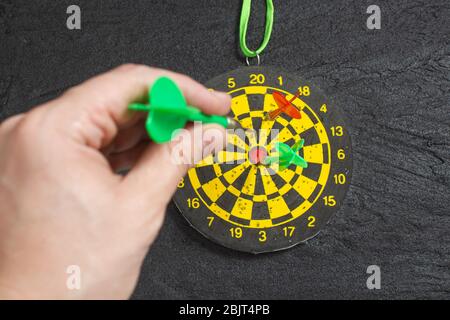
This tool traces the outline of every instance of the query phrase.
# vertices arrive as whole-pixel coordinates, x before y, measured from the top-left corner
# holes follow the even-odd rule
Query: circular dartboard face
[[[206,237],[222,245],[236,250],[254,253],[270,252],[288,248],[314,237],[326,224],[334,212],[338,210],[343,201],[351,179],[352,164],[351,143],[349,133],[336,105],[327,100],[319,90],[299,77],[272,68],[248,67],[235,70],[217,77],[206,84],[209,88],[228,92],[232,99],[230,116],[240,123],[243,129],[228,133],[228,144],[225,150],[205,158],[180,182],[173,201],[190,224]]]

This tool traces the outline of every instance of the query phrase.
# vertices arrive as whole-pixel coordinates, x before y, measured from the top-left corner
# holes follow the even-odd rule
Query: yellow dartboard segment
[[[269,68],[250,67],[230,72],[211,81],[208,85],[216,90],[227,90],[227,79],[233,78],[236,85],[229,93],[232,99],[230,116],[240,123],[243,129],[227,135],[227,148],[214,156],[208,156],[190,171],[173,199],[186,219],[198,230],[207,237],[223,245],[234,249],[255,253],[285,249],[315,236],[342,203],[350,181],[352,164],[350,139],[343,120],[336,107],[331,103],[316,89],[298,77],[288,75],[281,71]],[[280,142],[292,147],[302,139],[305,143],[298,153],[307,163],[305,168],[292,164],[285,169],[277,165],[264,165],[263,157],[277,157],[275,146]],[[285,97],[299,112],[301,118],[293,118],[283,112],[272,121],[265,115],[278,109],[276,95]],[[250,82],[251,74],[263,74],[264,82],[253,86]],[[338,133],[347,133],[337,136],[330,128],[337,124],[343,128]],[[338,150],[345,153],[345,157],[336,157]],[[327,109],[324,113],[321,108],[326,102]],[[261,230],[264,230],[264,241],[261,241]],[[334,179],[335,174],[346,178]],[[280,76],[283,80],[283,86],[279,85]],[[194,207],[191,199],[197,199]],[[297,89],[302,88],[303,96]]]
[[[216,161],[220,163],[235,161],[236,165],[227,171],[223,171],[223,180],[216,177],[218,170],[214,170],[215,175],[208,176],[211,180],[202,182],[202,192],[197,192],[204,204],[211,209],[219,207],[230,214],[229,222],[241,227],[251,227],[255,225],[251,223],[253,216],[248,202],[267,202],[267,216],[270,220],[269,227],[289,222],[305,212],[297,210],[297,215],[288,216],[295,209],[301,206],[303,202],[308,200],[317,187],[321,189],[315,192],[319,195],[325,186],[303,174],[303,169],[299,167],[286,171],[279,171],[273,175],[266,167],[252,165],[249,161],[247,154],[252,147],[259,146],[271,149],[275,142],[295,142],[302,138],[302,133],[309,130],[312,134],[316,134],[316,139],[321,143],[310,145],[306,145],[303,149],[303,156],[309,163],[318,165],[318,178],[327,181],[330,167],[323,161],[328,159],[323,153],[329,154],[329,142],[327,134],[314,111],[305,103],[298,98],[296,104],[309,111],[304,113],[301,119],[292,119],[280,117],[273,121],[263,121],[265,113],[274,108],[275,101],[270,93],[277,89],[258,86],[250,86],[231,91],[232,99],[232,110],[234,117],[238,119],[244,124],[246,129],[256,129],[252,131],[246,132],[243,143],[239,145],[243,152],[222,151],[217,154]],[[288,174],[292,173],[290,180],[297,174],[295,183],[276,184],[272,178],[276,175],[285,181]],[[283,197],[292,189],[297,192],[297,199],[288,205]],[[203,162],[201,165],[189,171],[192,176],[200,174],[205,170],[205,166]],[[249,99],[248,95],[260,95],[260,101],[262,105],[257,106],[253,100]],[[228,140],[235,141],[243,141],[238,136],[232,135]],[[288,96],[294,96],[288,92],[279,89],[277,90]],[[237,193],[235,190],[240,190],[240,195],[236,197]],[[280,221],[282,216],[286,216],[286,220]],[[255,122],[260,123],[259,127],[254,126]],[[246,159],[244,163],[237,161]],[[239,219],[232,220],[236,215]],[[278,127],[278,133],[273,128]],[[235,181],[241,178],[241,183]],[[252,109],[259,107],[259,111]],[[235,191],[228,196],[231,190]],[[220,197],[223,201],[218,203]],[[226,178],[233,175],[232,179]],[[242,94],[233,95],[238,92]]]

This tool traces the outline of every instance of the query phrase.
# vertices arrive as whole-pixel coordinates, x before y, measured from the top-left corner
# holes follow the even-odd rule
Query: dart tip
[[[239,122],[231,118],[227,118],[228,126],[227,124],[227,129],[235,129],[242,128],[242,127]]]

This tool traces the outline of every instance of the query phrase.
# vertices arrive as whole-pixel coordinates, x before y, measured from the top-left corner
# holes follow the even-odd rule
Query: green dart
[[[291,147],[284,143],[279,142],[275,143],[274,147],[275,151],[279,156],[275,156],[267,157],[264,161],[264,165],[270,166],[271,164],[278,163],[280,171],[283,171],[292,164],[294,164],[303,168],[307,168],[308,164],[298,153],[299,149],[303,148],[304,143],[304,139],[302,139],[297,142]]]
[[[181,91],[175,83],[170,78],[162,77],[156,80],[149,92],[149,104],[144,104],[136,103],[130,104],[128,108],[131,110],[148,112],[148,116],[146,122],[146,129],[151,139],[159,144],[169,142],[173,137],[173,135],[176,130],[184,128],[189,121],[193,122],[198,121],[207,124],[215,123],[227,128],[232,129],[240,127],[239,123],[228,117],[216,115],[209,115],[205,114],[198,109],[192,106],[188,106],[184,97]]]

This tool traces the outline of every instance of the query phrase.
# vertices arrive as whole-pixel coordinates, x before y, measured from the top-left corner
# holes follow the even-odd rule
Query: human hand
[[[144,257],[162,225],[166,208],[179,181],[185,174],[190,165],[175,164],[170,157],[175,143],[160,145],[149,142],[145,132],[143,114],[127,111],[128,103],[142,98],[155,79],[163,75],[171,77],[180,87],[189,103],[208,113],[227,114],[231,100],[226,94],[211,92],[186,76],[144,66],[126,65],[92,79],[67,91],[64,95],[32,110],[4,121],[0,126],[0,298],[69,299],[128,298],[134,289]],[[80,267],[81,285],[80,290],[69,290],[67,286],[67,268],[73,265]],[[210,150],[223,145],[223,141],[204,141]],[[132,168],[126,176],[116,174],[118,170]],[[200,159],[202,150],[195,149],[191,156]],[[181,148],[192,148],[189,144]]]

